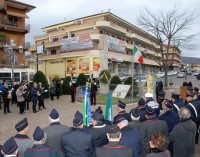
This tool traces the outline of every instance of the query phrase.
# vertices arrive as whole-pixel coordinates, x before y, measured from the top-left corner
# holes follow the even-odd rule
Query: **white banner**
[[[37,54],[42,54],[44,51],[44,45],[41,45],[37,46]]]
[[[64,39],[63,39],[59,42],[61,42],[61,52],[71,51],[82,50],[93,48],[93,45],[90,34],[84,34],[86,35],[81,35],[76,37],[72,37]]]
[[[117,52],[121,52],[121,53],[125,52],[125,42],[116,38],[115,38],[108,36],[108,50]]]

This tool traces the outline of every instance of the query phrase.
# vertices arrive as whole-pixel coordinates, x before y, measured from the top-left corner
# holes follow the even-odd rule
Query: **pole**
[[[132,71],[133,69],[132,74],[132,87],[131,85],[132,89],[132,103],[133,101],[134,93],[133,95],[134,87],[134,69],[135,71],[134,62],[134,56],[132,56]]]
[[[37,70],[38,73],[38,65],[39,63],[38,58],[38,54],[37,52],[36,58]]]
[[[142,68],[141,67],[141,63],[139,63],[139,96],[141,99],[142,95],[142,89],[141,78]]]
[[[14,83],[14,55],[12,51],[11,56],[11,62],[12,70],[11,75],[12,79],[12,83]]]

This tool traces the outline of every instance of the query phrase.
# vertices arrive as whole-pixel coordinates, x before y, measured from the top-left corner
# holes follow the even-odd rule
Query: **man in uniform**
[[[53,109],[49,115],[49,118],[50,126],[49,126],[44,129],[43,129],[47,136],[46,143],[47,144],[54,147],[57,150],[59,157],[64,157],[64,155],[62,151],[60,143],[61,143],[61,137],[63,133],[64,135],[64,133],[69,131],[69,127],[65,126],[60,124],[59,113],[58,114],[57,110]]]
[[[52,147],[46,144],[46,135],[42,129],[38,126],[37,126],[33,134],[34,144],[32,148],[29,148],[25,151],[24,156],[25,157],[59,157],[57,151]]]
[[[131,121],[130,113],[129,115],[125,110],[126,104],[123,102],[119,100],[118,103],[117,108],[118,116],[117,114],[114,118],[114,123],[117,124],[115,122],[116,120],[119,115],[123,115],[125,118],[126,119],[129,121]]]
[[[4,104],[4,114],[11,113],[9,106],[10,100],[11,99],[8,86],[7,84],[4,84],[4,89],[2,93],[3,100]]]
[[[171,133],[169,138],[173,143],[174,152],[173,157],[194,157],[195,155],[195,142],[196,126],[194,122],[190,119],[191,115],[189,110],[185,107],[183,107],[179,110],[178,114],[180,119],[180,122],[176,125]]]
[[[61,138],[61,144],[62,150],[65,156],[66,157],[92,157],[94,156],[94,152],[92,140],[92,136],[89,134],[83,131],[82,132],[83,124],[83,120],[79,118],[74,118],[73,122],[73,126],[70,130],[69,132],[63,134]]]
[[[32,103],[32,107],[33,113],[37,113],[39,111],[36,111],[36,107],[38,98],[39,91],[38,93],[37,86],[37,85],[35,82],[31,90],[31,98],[33,105]]]
[[[93,138],[94,149],[96,149],[96,148],[104,145],[108,143],[108,141],[106,135],[107,132],[109,127],[105,124],[103,122],[103,116],[100,114],[96,112],[93,112],[92,119],[92,123],[93,127],[89,130],[91,131],[89,131]]]
[[[14,139],[13,137],[12,137],[8,139],[4,144],[1,151],[4,156],[5,157],[17,157],[18,156],[18,152],[19,152],[17,144]]]
[[[95,112],[100,113],[103,117],[103,123],[110,126],[111,124],[112,126],[112,122],[108,120],[105,119],[103,115],[103,111],[101,107],[99,106],[95,111]]]
[[[163,91],[163,83],[160,79],[160,78],[157,77],[156,86],[156,96],[157,102],[159,98],[158,98],[160,90],[161,91]]]
[[[74,79],[72,77],[72,79],[70,83],[70,87],[71,101],[73,103],[75,103],[76,97],[76,86],[77,86]]]
[[[166,122],[158,119],[157,117],[156,119],[156,115],[154,109],[150,108],[152,107],[147,107],[146,110],[145,114],[147,118],[147,120],[143,122],[142,121],[141,130],[143,138],[143,155],[148,154],[150,150],[150,147],[149,142],[151,138],[151,136],[155,134],[156,133],[160,133],[166,136],[168,135],[168,128]]]
[[[25,104],[25,94],[23,84],[20,84],[18,89],[17,89],[15,93],[16,95],[17,101],[19,108],[19,114],[24,114]]]
[[[162,102],[165,101],[165,92],[163,91],[159,91],[157,101],[159,105],[160,110],[162,110]]]
[[[200,100],[200,96],[199,89],[200,88],[194,87],[194,96],[193,100]]]
[[[38,106],[40,111],[42,106],[43,109],[47,109],[46,108],[44,104],[44,94],[45,90],[44,92],[44,87],[43,87],[41,82],[40,81],[38,89],[39,93],[38,98]]]
[[[139,109],[137,108],[133,108],[135,109],[132,109],[130,114],[131,116],[132,121],[129,122],[129,126],[132,128],[136,128],[136,129],[140,130],[141,124],[140,120],[139,122],[140,116]]]
[[[146,100],[146,107],[150,107],[153,108],[155,113],[156,113],[156,116],[159,116],[160,112],[160,108],[158,103],[153,99],[153,94],[151,93],[147,93],[145,94]]]
[[[109,141],[109,143],[108,144],[103,146],[96,149],[96,157],[133,157],[133,154],[132,149],[126,146],[120,144],[119,142],[121,138],[121,134],[120,129],[117,125],[111,125],[107,133],[107,137]]]
[[[120,144],[125,145],[129,147],[133,150],[134,157],[139,157],[141,156],[140,152],[141,154],[142,144],[142,138],[141,133],[138,129],[134,129],[127,125],[129,124],[127,120],[122,116],[119,116],[117,120],[116,119],[117,124],[119,127],[121,131],[122,135],[120,140]]]
[[[91,104],[92,105],[94,105],[95,107],[96,103],[96,97],[97,87],[95,82],[95,78],[92,78],[90,88]]]
[[[182,99],[180,99],[179,95],[180,97],[180,95],[176,93],[172,93],[172,97],[173,107],[173,111],[177,113],[179,113],[177,112],[181,109],[180,108],[185,106],[185,105]]]
[[[33,141],[32,139],[28,137],[29,131],[28,122],[27,118],[25,118],[19,122],[15,125],[15,129],[16,129],[18,133],[14,136],[14,138],[18,146],[19,152],[19,156],[17,157],[24,157],[24,153],[27,149],[32,147],[33,145]]]

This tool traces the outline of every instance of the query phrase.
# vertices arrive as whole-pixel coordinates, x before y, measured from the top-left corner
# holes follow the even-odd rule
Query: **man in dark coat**
[[[74,79],[72,79],[70,83],[70,91],[71,97],[71,101],[73,104],[76,100],[76,86],[77,86]]]
[[[0,145],[0,157],[3,157],[3,155],[1,151],[2,151],[3,147],[4,146]]]
[[[17,104],[17,99],[16,92],[19,86],[18,83],[14,82],[12,89],[12,104]]]
[[[94,111],[99,113],[103,116],[103,120],[102,120],[104,124],[109,125],[109,126],[112,125],[112,122],[108,120],[105,119],[103,115],[103,111],[101,107],[100,106]]]
[[[73,126],[69,132],[63,134],[61,138],[61,145],[63,152],[65,156],[66,157],[93,157],[94,153],[93,145],[92,141],[92,137],[91,135],[87,133],[82,130],[83,126],[83,120],[78,118],[74,118],[73,122]]]
[[[43,88],[42,83],[39,83],[39,88],[38,89],[39,93],[38,98],[38,106],[40,111],[42,106],[43,109],[47,109],[46,108],[44,104],[44,92],[45,94],[44,87]]]
[[[103,146],[96,149],[96,157],[133,157],[133,154],[132,149],[124,145],[121,145],[119,142],[121,137],[120,128],[116,125],[111,125],[108,131],[107,135],[109,142],[108,144]]]
[[[83,116],[81,112],[80,111],[76,111],[74,115],[74,118],[82,119],[83,121]],[[82,131],[89,133],[90,127],[85,125],[83,125]]]
[[[138,106],[135,108],[138,108],[139,112],[139,117],[140,115],[139,121],[142,122],[146,120],[145,111],[146,110],[145,107],[145,100],[142,98],[141,97],[138,101]],[[129,114],[131,115],[132,111],[133,109],[134,111],[134,108],[130,110]]]
[[[200,100],[192,100],[187,102],[189,103],[186,105],[186,109],[187,108],[189,109],[191,114],[191,118],[196,124],[197,128],[195,140],[195,144],[198,144],[199,140],[199,136],[200,122]]]
[[[91,101],[91,105],[94,105],[95,107],[96,103],[96,97],[97,87],[95,82],[95,78],[92,78],[90,86],[90,91]]]
[[[181,109],[180,108],[185,106],[185,105],[182,99],[180,99],[179,95],[180,97],[180,95],[176,93],[172,93],[172,97],[173,107],[173,111],[177,113],[179,113],[177,112]]]
[[[37,84],[35,82],[31,90],[31,94],[32,106],[33,113],[37,113],[36,108],[38,97],[39,92],[38,92],[37,88]]]
[[[33,147],[31,148],[29,148],[25,151],[24,156],[25,157],[59,157],[57,151],[52,147],[46,144],[46,135],[42,129],[38,126],[35,130],[33,135],[34,143]]]
[[[59,99],[60,91],[60,85],[61,87],[60,81],[56,81],[55,90],[57,98],[58,99]]]
[[[107,125],[102,122],[103,120],[103,116],[100,114],[96,112],[93,112],[92,119],[92,125],[93,125],[89,132],[90,132],[91,136],[92,134],[93,139],[94,149],[97,149],[95,148],[100,147],[107,144],[108,142],[108,140],[106,134],[109,128]]]
[[[200,100],[200,96],[199,89],[200,88],[194,87],[194,96],[193,100]]]
[[[180,119],[180,121],[174,128],[170,135],[170,141],[174,142],[173,143],[174,151],[174,157],[194,157],[195,155],[195,140],[196,128],[196,124],[190,119],[191,115],[189,110],[187,108],[183,107],[179,110],[178,114]]]
[[[2,150],[1,151],[4,157],[17,157],[18,156],[18,152],[19,152],[17,144],[12,136],[11,138],[10,138],[6,141],[2,147]]]
[[[192,88],[192,82],[187,80],[187,77],[185,77],[185,81],[183,82],[183,86],[191,86]]]
[[[154,109],[150,108],[152,107],[147,107],[146,110],[145,115],[146,113],[147,120],[143,122],[142,121],[141,130],[143,138],[143,155],[148,154],[150,151],[150,147],[149,142],[151,138],[151,136],[155,134],[156,133],[160,133],[166,136],[168,135],[168,128],[166,122],[158,119],[157,117],[156,119],[156,115]]]
[[[141,132],[137,129],[134,129],[128,126],[128,121],[122,116],[120,116],[116,121],[121,131],[122,135],[120,140],[120,144],[130,147],[133,151],[133,156],[135,157],[139,157],[141,156],[142,142]]]
[[[16,129],[18,133],[14,136],[14,138],[18,146],[19,152],[19,153],[18,157],[24,157],[24,153],[27,149],[32,147],[33,145],[33,141],[32,139],[28,137],[29,131],[28,122],[27,118],[25,118],[19,122],[15,125],[15,129]]]
[[[131,116],[132,121],[129,122],[129,125],[131,128],[140,130],[141,126],[141,122],[139,120],[140,118],[139,109],[137,108],[133,109],[132,109],[130,114]]]
[[[150,107],[153,108],[155,113],[156,113],[156,116],[159,116],[160,112],[160,108],[158,103],[153,99],[153,94],[151,93],[147,93],[145,94],[146,100],[146,107]]]
[[[158,95],[157,101],[159,105],[159,109],[162,110],[162,104],[165,100],[165,92],[164,91],[160,91],[159,90]]]
[[[157,77],[156,86],[156,98],[158,102],[158,100],[159,92],[162,91],[163,91],[163,82],[158,78]]]
[[[125,110],[126,104],[123,102],[119,100],[118,102],[117,109],[118,114],[114,117],[114,124],[117,124],[115,122],[117,118],[119,115],[123,115],[125,118],[126,119],[129,121],[131,121],[130,113],[129,115]]]
[[[47,136],[46,143],[47,144],[53,147],[57,150],[59,157],[64,157],[64,155],[62,151],[61,144],[60,145],[61,141],[61,138],[62,134],[63,134],[69,131],[69,127],[65,126],[60,124],[59,119],[59,114],[54,108],[49,115],[50,126],[47,127],[43,129]]]
[[[4,89],[2,93],[3,100],[4,104],[4,114],[11,113],[9,105],[11,97],[9,97],[10,93],[9,95],[9,89],[7,84],[4,84]]]

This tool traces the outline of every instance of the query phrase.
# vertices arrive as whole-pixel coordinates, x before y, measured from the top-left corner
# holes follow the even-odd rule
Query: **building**
[[[143,54],[144,58],[144,63],[142,66],[143,73],[152,72],[156,72],[160,70],[160,65],[155,61],[155,57],[160,58],[159,49],[156,38],[117,16],[109,12],[105,12],[97,14],[49,26],[42,29],[45,33],[34,38],[35,42],[35,46],[30,48],[33,57],[29,60],[30,68],[36,69],[38,63],[38,69],[44,72],[46,76],[51,77],[57,75],[61,78],[72,74],[77,77],[81,73],[88,75],[92,74],[97,78],[99,73],[102,69],[108,69],[113,75],[132,74],[132,56],[133,42],[135,43]],[[43,53],[38,56],[40,62],[36,62],[36,51]],[[135,71],[138,72],[138,62],[135,62]]]
[[[167,58],[168,61],[168,64],[170,64],[169,70],[180,71],[181,67],[181,51],[178,47],[174,45],[170,45],[169,50],[168,54],[167,52],[166,54],[167,46],[168,45],[164,45],[163,51],[164,49],[164,55],[163,53],[164,57],[164,62],[165,62]],[[168,60],[167,57],[167,55],[168,56]]]
[[[13,0],[0,0],[0,68],[10,68],[11,66],[11,60],[13,60],[14,64],[14,68],[25,68],[25,57],[24,50],[25,52],[27,48],[27,44],[25,42],[25,34],[30,32],[30,24],[26,24],[26,18],[30,18],[25,14],[36,8],[34,6]],[[7,43],[9,46],[11,42],[14,53],[15,54],[11,57],[8,53],[4,51],[4,47]],[[19,51],[19,47],[23,47],[23,52]],[[16,75],[18,74],[13,74]],[[1,75],[0,78],[1,80]]]

